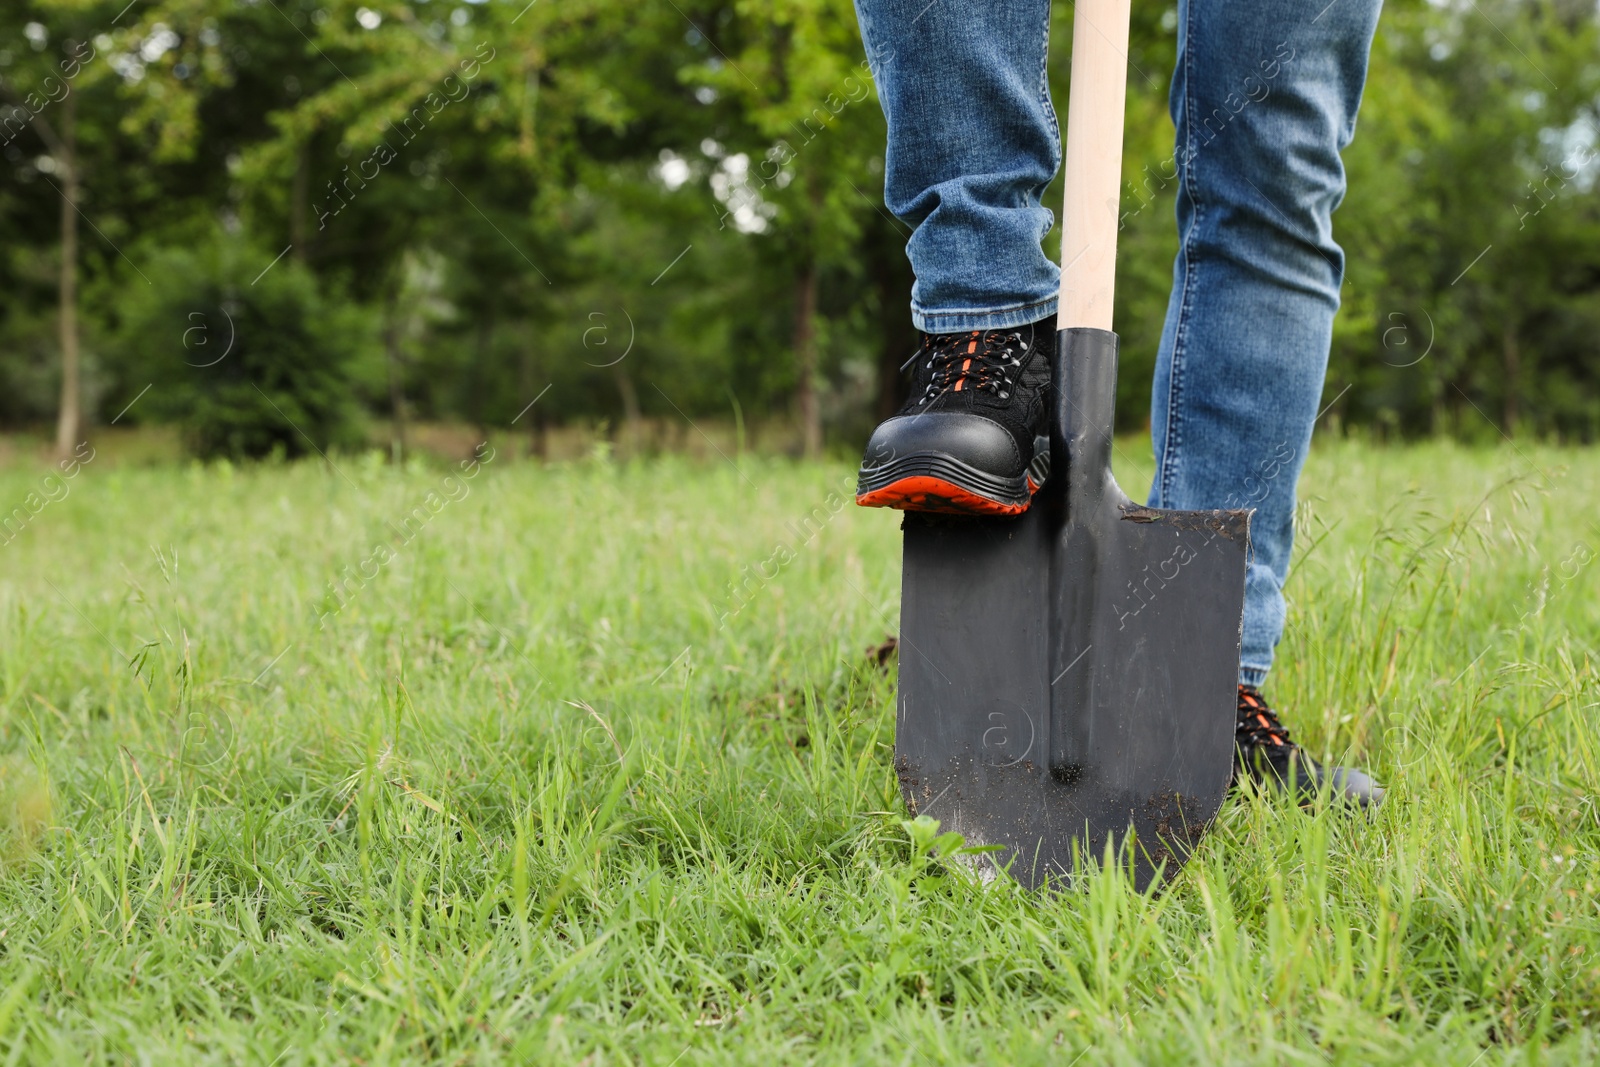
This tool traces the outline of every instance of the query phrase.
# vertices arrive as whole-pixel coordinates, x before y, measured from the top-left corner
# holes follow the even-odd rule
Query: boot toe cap
[[[862,464],[864,471],[885,467],[910,457],[920,455],[940,455],[997,477],[1016,477],[1024,471],[1027,463],[1011,433],[999,423],[983,416],[967,412],[930,412],[925,414],[899,416],[888,419],[877,427],[868,443]]]

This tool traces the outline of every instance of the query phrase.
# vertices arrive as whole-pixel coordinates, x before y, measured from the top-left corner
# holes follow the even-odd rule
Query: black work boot
[[[1051,346],[1056,342],[1055,316],[1017,328],[926,335],[916,355],[911,397],[899,412],[878,426],[868,444],[858,477],[857,504],[867,506],[964,514],[1018,515],[1026,510],[1049,474],[1050,456],[1048,423]]]
[[[1326,788],[1331,797],[1364,808],[1376,808],[1381,802],[1386,791],[1361,770],[1320,766],[1299,746],[1292,741],[1288,730],[1254,687],[1239,685],[1236,733],[1237,766],[1266,786],[1290,791],[1303,804],[1315,801]]]

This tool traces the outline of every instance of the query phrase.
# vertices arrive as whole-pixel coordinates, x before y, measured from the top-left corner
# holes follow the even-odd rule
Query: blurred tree
[[[126,290],[122,316],[122,361],[129,371],[148,382],[148,395],[133,417],[181,426],[190,451],[201,457],[256,458],[277,454],[293,457],[361,443],[358,383],[375,378],[371,328],[362,309],[324,291],[310,271],[288,259],[263,272],[269,252],[219,236],[197,247],[165,250],[151,262],[152,288]]]
[[[826,437],[857,440],[900,396],[900,364],[913,345],[904,229],[882,206],[883,121],[846,0],[679,0],[656,6],[601,0],[506,5],[438,0],[150,0],[130,9],[91,0],[0,0],[0,108],[7,168],[0,175],[0,419],[12,425],[52,416],[60,441],[74,437],[73,411],[123,410],[151,380],[126,323],[142,320],[179,360],[186,312],[152,270],[171,250],[232,243],[271,274],[295,264],[314,278],[321,310],[351,305],[346,344],[381,361],[341,379],[353,402],[386,414],[397,455],[415,417],[529,428],[584,418],[619,426],[619,445],[639,448],[652,415],[685,427],[705,413],[795,417],[801,451],[815,455]],[[1596,12],[1587,0],[1391,0],[1380,28],[1359,135],[1347,156],[1352,188],[1335,224],[1349,261],[1331,368],[1332,418],[1407,432],[1600,434],[1600,228]],[[1117,320],[1125,344],[1117,414],[1125,430],[1143,424],[1174,252],[1168,83],[1176,44],[1176,8],[1168,3],[1133,12]],[[1066,102],[1071,8],[1057,2],[1051,68],[1058,105]],[[270,330],[271,314],[306,317],[292,301],[263,304],[254,329]],[[144,303],[180,317],[157,327]]]
[[[818,314],[820,289],[824,272],[860,273],[863,234],[882,237],[881,227],[863,230],[862,219],[884,209],[879,205],[884,130],[873,83],[849,0],[736,0],[721,29],[695,27],[715,48],[719,59],[688,68],[683,75],[737,104],[742,125],[740,151],[724,158],[718,194],[726,206],[719,222],[747,232],[769,234],[773,258],[792,272],[792,350],[795,398],[805,456],[815,457],[822,447],[822,423],[818,397]]]
[[[65,0],[43,0],[16,13],[28,48],[8,53],[7,70],[0,91],[5,107],[0,120],[6,145],[30,131],[46,151],[32,161],[32,171],[57,194],[59,224],[57,303],[59,362],[59,395],[55,450],[61,458],[70,455],[80,441],[81,377],[79,310],[79,222],[83,187],[93,155],[80,152],[80,99],[89,96],[83,110],[85,139],[93,144],[114,120],[108,120],[108,98],[101,75],[106,69],[90,39],[111,25],[116,10],[106,5]]]
[[[1387,5],[1358,136],[1348,154],[1352,193],[1335,221],[1351,264],[1346,306],[1338,322],[1332,376],[1355,386],[1343,411],[1353,421],[1377,421],[1405,431],[1471,432],[1474,425],[1512,434],[1529,418],[1541,428],[1593,438],[1599,430],[1595,342],[1562,343],[1560,323],[1600,316],[1600,214],[1591,191],[1600,167],[1595,152],[1600,43],[1594,12],[1549,1],[1489,0],[1445,4],[1405,0]],[[1539,388],[1554,378],[1579,386],[1583,402],[1573,405]],[[1536,410],[1523,403],[1536,395],[1542,400]]]

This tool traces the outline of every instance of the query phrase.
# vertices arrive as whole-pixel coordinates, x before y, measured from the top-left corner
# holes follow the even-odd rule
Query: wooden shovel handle
[[[1065,201],[1062,217],[1062,283],[1058,329],[1085,327],[1111,331],[1120,199],[1120,168],[1122,154],[1131,0],[1076,0],[1064,167]]]

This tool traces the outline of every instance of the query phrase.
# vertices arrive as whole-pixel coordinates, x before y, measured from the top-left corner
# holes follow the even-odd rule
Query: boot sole
[[[952,514],[1014,516],[1026,511],[1040,486],[1028,473],[1013,479],[995,478],[942,453],[911,454],[882,467],[862,468],[859,475],[856,503],[865,507],[886,507],[901,510]]]

